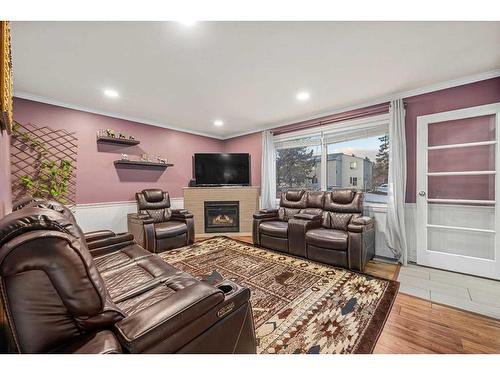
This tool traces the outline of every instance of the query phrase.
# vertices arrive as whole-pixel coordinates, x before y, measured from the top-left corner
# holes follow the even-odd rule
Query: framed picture
[[[8,132],[11,135],[13,122],[13,97],[12,70],[11,48],[10,33],[10,27],[8,21],[0,21],[0,127]]]

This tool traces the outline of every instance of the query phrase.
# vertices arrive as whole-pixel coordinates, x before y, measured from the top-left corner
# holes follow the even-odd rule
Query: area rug
[[[258,353],[371,353],[382,330],[398,291],[399,283],[350,271],[263,249],[226,237],[218,236],[175,250],[164,252],[161,256],[164,260],[182,270],[198,277],[206,276],[215,270],[225,277],[251,289],[251,301],[256,331]]]

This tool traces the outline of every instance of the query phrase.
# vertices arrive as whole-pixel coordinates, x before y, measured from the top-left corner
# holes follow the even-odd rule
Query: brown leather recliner
[[[90,252],[80,230],[70,215],[49,208],[26,207],[8,215],[0,221],[0,287],[2,302],[17,349],[21,353],[205,353],[255,353],[255,337],[248,289],[229,281],[223,281],[213,285],[200,281],[168,264],[130,240],[116,241],[111,247],[105,243],[109,238],[100,239],[102,247],[94,244],[94,251]]]
[[[280,205],[278,209],[264,209],[254,215],[253,228],[253,244],[260,246],[302,257],[328,264],[347,268],[358,271],[363,271],[367,262],[374,256],[375,242],[374,222],[372,218],[363,216],[363,192],[347,189],[340,189],[329,192],[317,192],[301,190],[283,193],[280,200]]]
[[[128,214],[128,231],[132,233],[139,244],[148,250],[155,253],[159,253],[167,250],[182,247],[194,243],[194,222],[193,215],[186,210],[180,209],[171,210],[169,194],[159,189],[146,189],[141,192],[136,193],[136,197],[138,209],[138,214]]]
[[[95,248],[104,246],[112,248],[115,245],[123,245],[124,241],[131,243],[134,239],[130,233],[119,233],[117,234],[110,230],[97,230],[83,233],[83,236],[90,250]],[[13,211],[16,211],[20,209],[31,207],[46,208],[54,210],[60,213],[71,220],[76,224],[76,220],[71,210],[66,206],[60,202],[50,199],[38,197],[33,197],[28,195],[23,197],[17,201],[13,203]]]

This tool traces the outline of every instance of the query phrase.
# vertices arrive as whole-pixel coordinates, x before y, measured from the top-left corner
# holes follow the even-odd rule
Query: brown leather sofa
[[[128,231],[133,234],[137,242],[146,249],[154,253],[159,253],[167,250],[182,247],[194,243],[194,222],[193,215],[186,210],[178,209],[171,210],[170,203],[169,194],[159,189],[147,189],[140,192],[136,193],[136,197],[138,209],[138,214],[128,214]]]
[[[102,233],[86,239],[71,215],[39,202],[35,207],[23,207],[0,220],[0,287],[2,302],[17,351],[23,353],[253,353],[256,348],[249,290],[227,279],[211,283],[201,281],[163,261],[159,256],[144,249],[134,242],[130,234],[107,236]]]
[[[329,192],[320,192],[300,190],[286,192],[281,195],[279,209],[264,209],[254,215],[253,226],[253,244],[320,262],[364,272],[365,265],[374,255],[375,239],[374,222],[372,218],[363,216],[363,192],[347,189],[340,189]]]

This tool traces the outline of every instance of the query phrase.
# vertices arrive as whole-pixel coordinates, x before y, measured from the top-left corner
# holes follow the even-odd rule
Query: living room
[[[63,15],[60,21],[2,17],[1,25],[0,248],[0,353],[156,354],[500,354],[500,247],[497,236],[500,224],[497,195],[500,159],[497,137],[500,127],[500,27],[499,21],[360,21],[325,20],[245,21],[231,20],[195,21],[121,20],[84,21]]]

